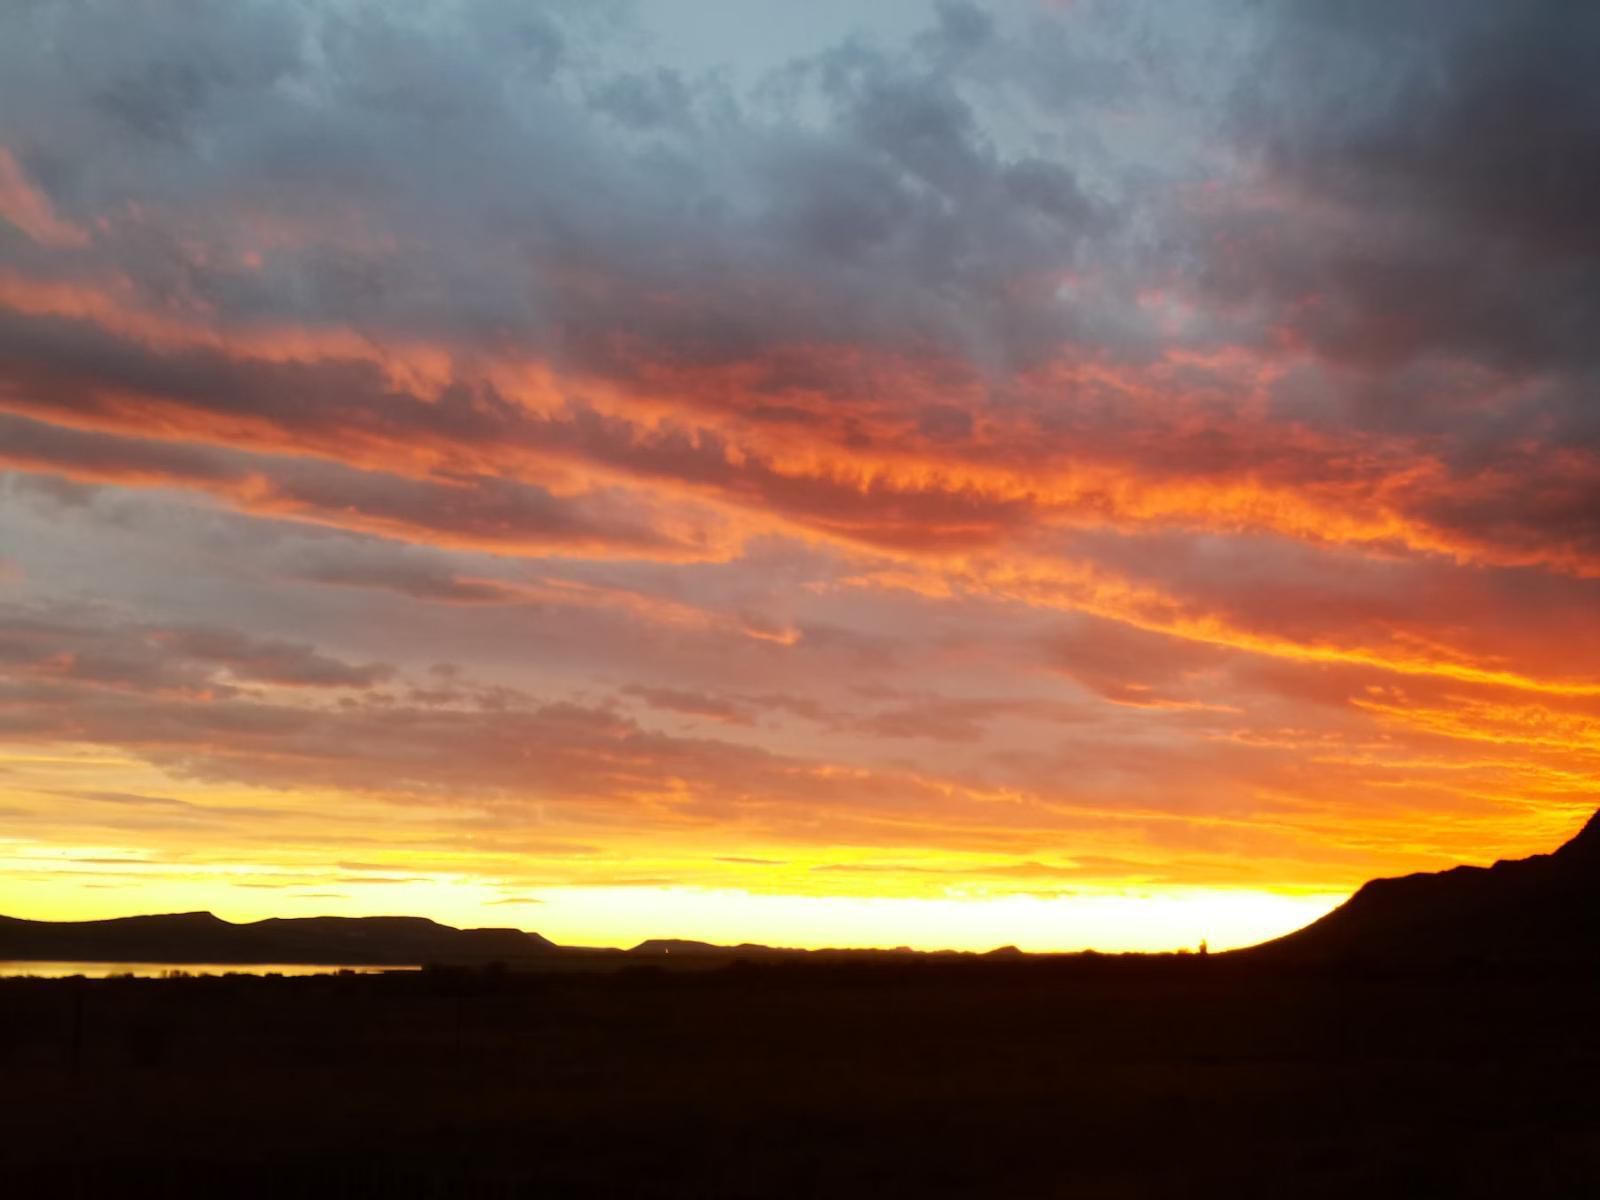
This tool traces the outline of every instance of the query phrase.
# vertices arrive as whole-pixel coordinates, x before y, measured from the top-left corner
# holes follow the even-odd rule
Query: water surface
[[[364,974],[391,971],[411,971],[419,968],[408,966],[340,965],[308,964],[245,964],[57,961],[0,960],[0,977],[68,978],[78,976],[89,978],[106,978],[116,976],[135,976],[145,978],[179,977],[185,975],[218,975],[231,974],[301,976],[333,974],[345,971]]]

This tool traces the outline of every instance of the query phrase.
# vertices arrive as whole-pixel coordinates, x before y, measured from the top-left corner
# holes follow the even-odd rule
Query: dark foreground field
[[[1489,978],[1465,969],[1431,979],[1274,972],[1216,959],[891,965],[765,964],[681,973],[634,967],[617,973],[527,977],[463,972],[357,977],[0,982],[0,1195],[485,1195],[666,1197],[1592,1195],[1600,1188],[1600,982],[1591,977]]]

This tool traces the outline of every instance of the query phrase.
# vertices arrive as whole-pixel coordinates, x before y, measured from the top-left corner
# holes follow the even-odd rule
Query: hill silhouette
[[[1502,860],[1489,867],[1460,866],[1445,871],[1374,880],[1362,886],[1349,900],[1316,922],[1286,936],[1237,952],[1230,956],[1262,962],[1383,965],[1429,967],[1471,963],[1508,967],[1559,966],[1600,962],[1600,815],[1598,811],[1575,837],[1554,852],[1517,860]]]
[[[361,917],[273,918],[235,925],[205,911],[78,922],[49,922],[0,917],[0,959],[249,964],[253,963],[385,965],[414,965],[433,962],[513,961],[556,952],[559,948],[538,934],[506,928],[459,929],[419,917]]]

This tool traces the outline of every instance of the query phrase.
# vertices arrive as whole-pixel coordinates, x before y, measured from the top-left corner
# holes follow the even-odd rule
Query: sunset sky
[[[1367,878],[1550,850],[1585,821],[1600,793],[1600,81],[1600,6],[1461,1],[1270,4],[1201,0],[446,2],[18,0],[0,6],[0,914],[57,919],[208,909],[226,918],[388,912],[537,930],[560,942],[626,944],[652,935],[801,944],[1120,949],[1243,944],[1305,924]]]

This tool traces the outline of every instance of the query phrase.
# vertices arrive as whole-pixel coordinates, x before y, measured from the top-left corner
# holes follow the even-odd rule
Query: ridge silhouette
[[[1472,963],[1505,967],[1531,967],[1600,962],[1600,812],[1594,813],[1575,836],[1553,852],[1516,860],[1501,860],[1488,867],[1460,866],[1442,871],[1373,880],[1362,886],[1343,904],[1312,924],[1272,941],[1234,952],[1232,956],[1262,962],[1435,966]]]
[[[79,922],[49,922],[0,917],[0,959],[240,964],[281,963],[375,965],[412,965],[430,962],[510,961],[553,953],[559,948],[541,935],[507,928],[458,929],[421,917],[345,917],[273,918],[238,924],[225,921],[206,911]]]

